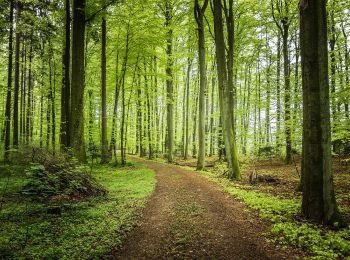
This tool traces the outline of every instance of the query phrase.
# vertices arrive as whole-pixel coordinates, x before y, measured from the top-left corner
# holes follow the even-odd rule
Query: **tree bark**
[[[10,159],[10,154],[9,149],[10,151],[11,125],[11,103],[12,81],[12,71],[13,63],[12,65],[13,57],[13,21],[14,5],[14,1],[12,0],[10,2],[10,23],[9,40],[9,44],[8,51],[9,49],[8,64],[8,71],[7,92],[6,100],[5,119],[5,136],[4,145],[5,143],[4,151],[5,149],[4,156],[4,161],[9,163]]]
[[[199,100],[198,119],[199,117],[198,128],[198,137],[199,143],[197,165],[197,170],[204,170],[205,146],[205,98],[207,89],[206,66],[206,55],[205,44],[204,21],[204,17],[205,11],[208,5],[208,0],[205,0],[201,8],[199,4],[199,0],[195,0],[194,10],[195,14],[195,18],[197,23],[198,29],[198,45],[199,65],[200,81]]]
[[[19,97],[20,81],[19,83],[20,71],[20,40],[21,40],[18,23],[19,23],[20,11],[20,5],[19,1],[16,5],[16,23],[15,46],[15,70],[14,89],[14,93],[13,114],[13,147],[17,149],[19,142],[19,131],[18,133],[19,127],[19,115],[18,111]]]
[[[173,94],[173,36],[173,31],[172,26],[173,12],[174,12],[172,4],[169,0],[166,0],[165,7],[165,27],[167,28],[166,43],[166,51],[167,59],[166,68],[166,72],[167,80],[166,78],[167,94],[167,140],[166,145],[167,143],[167,159],[169,163],[173,163],[174,141],[174,131],[173,108],[173,101],[174,103]]]
[[[331,142],[329,88],[328,69],[327,32],[326,0],[320,0],[310,1],[302,0],[300,4],[300,13],[301,57],[302,61],[303,113],[304,122],[303,127],[303,175],[304,179],[303,188],[302,211],[305,217],[320,222],[327,224],[331,224],[340,223],[340,216],[336,204],[333,183],[331,157]]]
[[[70,0],[65,0],[65,38],[63,46],[62,65],[62,77],[61,100],[61,118],[60,131],[60,135],[61,151],[70,146],[70,131],[69,127],[70,121],[70,95],[71,97],[70,88],[70,47],[71,49],[70,38],[71,33],[70,26],[71,22],[70,5]]]
[[[75,94],[71,96],[71,111],[70,134],[70,143],[75,157],[81,162],[85,162],[86,158],[84,136],[84,99],[85,77],[85,66],[84,68],[85,55],[85,0],[74,0],[73,7],[73,28],[72,51],[72,77],[71,92]]]
[[[106,86],[106,20],[105,11],[102,18],[102,25],[101,23],[102,31],[102,35],[101,68],[101,96],[102,118],[101,122],[102,122],[101,126],[102,130],[101,141],[102,152],[101,157],[101,164],[109,162],[108,161],[108,151],[107,130],[107,110],[106,97],[107,93]],[[105,1],[101,1],[103,2],[103,7]]]
[[[230,95],[231,95],[227,80],[227,69],[225,59],[225,47],[222,16],[221,0],[214,0],[213,6],[214,20],[215,39],[218,80],[219,93],[220,109],[222,118],[223,130],[223,135],[224,139],[226,156],[228,164],[228,177],[231,179],[240,179],[241,177],[237,155],[235,140],[235,133],[233,125],[232,105],[230,101]]]

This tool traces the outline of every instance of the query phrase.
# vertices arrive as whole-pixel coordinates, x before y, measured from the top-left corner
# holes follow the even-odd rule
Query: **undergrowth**
[[[344,229],[337,231],[328,229],[324,227],[299,220],[295,217],[300,211],[301,199],[286,199],[268,194],[250,190],[237,183],[228,181],[227,179],[210,172],[200,172],[203,176],[223,186],[226,191],[233,196],[241,200],[249,207],[256,210],[261,218],[266,219],[273,222],[271,232],[272,238],[268,240],[286,247],[292,245],[307,250],[310,254],[310,259],[350,259],[350,228]]]
[[[139,164],[133,164],[132,167],[122,168],[117,168],[109,166],[97,166],[92,173],[97,182],[108,191],[107,196],[95,196],[77,200],[34,200],[23,196],[20,191],[29,183],[24,173],[17,171],[11,172],[0,171],[0,191],[2,207],[0,214],[0,259],[94,259],[101,258],[120,245],[124,236],[136,223],[139,217],[140,211],[143,207],[146,199],[154,189],[155,183],[155,177],[153,172]],[[56,206],[61,209],[61,214],[50,214],[46,208]]]

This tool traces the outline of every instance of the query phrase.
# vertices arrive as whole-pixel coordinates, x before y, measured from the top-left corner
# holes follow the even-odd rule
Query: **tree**
[[[174,131],[173,108],[173,104],[174,100],[173,95],[173,39],[173,33],[172,24],[174,8],[172,0],[166,0],[164,13],[165,19],[165,26],[167,30],[166,37],[166,53],[167,57],[166,74],[167,77],[166,81],[167,91],[167,133],[166,137],[167,159],[169,163],[173,162],[174,142]]]
[[[70,58],[71,41],[70,37],[71,33],[71,21],[70,0],[65,0],[65,30],[63,47],[62,64],[62,77],[61,100],[61,118],[60,133],[60,137],[61,149],[66,149],[64,148],[70,147],[70,127],[69,129],[70,121],[70,100],[71,95],[70,76]]]
[[[13,144],[14,148],[17,148],[19,143],[19,131],[18,133],[19,127],[19,112],[18,114],[19,97],[20,81],[19,83],[20,71],[20,41],[21,39],[19,29],[20,6],[20,5],[19,1],[16,5],[16,24],[15,45],[15,70],[14,91],[13,113]]]
[[[228,86],[227,77],[227,70],[225,52],[225,46],[223,28],[221,0],[214,0],[213,3],[214,25],[215,36],[216,56],[216,60],[218,77],[219,97],[220,109],[222,120],[223,132],[223,136],[225,147],[225,151],[228,164],[228,177],[231,179],[240,179],[241,177],[237,155],[235,140],[235,135],[233,122],[232,107],[232,102],[230,102],[230,98],[231,94]]]
[[[271,3],[272,11],[272,15],[275,22],[282,36],[282,47],[284,70],[284,81],[285,93],[284,97],[285,111],[284,117],[285,127],[286,151],[285,160],[286,164],[292,164],[292,149],[291,126],[291,98],[290,75],[289,44],[288,46],[290,24],[290,20],[291,20],[289,16],[291,11],[289,6],[291,2],[284,0],[272,0]],[[276,15],[276,9],[278,15]],[[276,1],[276,4],[273,2]]]
[[[302,0],[300,4],[300,29],[302,69],[303,107],[303,115],[304,119],[303,130],[303,189],[302,212],[307,218],[328,224],[334,224],[340,221],[340,218],[335,198],[331,165],[331,141],[329,87],[328,70],[327,35],[327,27],[326,0],[320,0],[310,1]]]
[[[102,18],[102,22],[101,26],[102,28],[102,32],[101,65],[101,100],[102,114],[101,127],[102,131],[101,140],[102,148],[101,163],[107,163],[108,161],[108,151],[107,130],[107,110],[106,97],[107,93],[106,86],[106,36],[107,32],[106,25],[106,15],[104,11]],[[104,7],[105,5],[105,1],[102,1],[103,5]]]
[[[7,92],[6,100],[5,121],[5,128],[4,126],[5,134],[5,139],[4,141],[5,145],[4,149],[5,151],[4,158],[5,162],[9,162],[10,158],[9,153],[10,148],[11,128],[11,103],[12,81],[12,71],[13,49],[13,21],[14,5],[14,1],[12,0],[10,2],[10,23],[9,40],[8,51],[9,49],[8,62],[8,71]]]
[[[204,0],[203,6],[200,8],[199,0],[195,0],[194,9],[194,13],[198,28],[198,41],[199,63],[200,82],[199,99],[199,105],[198,116],[199,120],[198,124],[199,142],[198,158],[197,163],[197,170],[203,170],[204,166],[205,148],[205,98],[207,89],[206,66],[206,57],[205,44],[204,21],[204,17],[205,11],[208,5],[208,0]]]
[[[86,161],[85,147],[84,142],[84,101],[85,69],[84,65],[85,57],[85,50],[84,52],[85,44],[85,0],[74,0],[73,5],[73,19],[72,52],[72,76],[71,93],[75,93],[71,97],[71,102],[70,143],[74,154],[79,161],[84,162]]]

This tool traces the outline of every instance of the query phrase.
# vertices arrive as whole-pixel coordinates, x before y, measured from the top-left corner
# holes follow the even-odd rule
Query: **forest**
[[[36,0],[0,0],[0,113],[0,259],[350,259],[350,55],[350,0]]]

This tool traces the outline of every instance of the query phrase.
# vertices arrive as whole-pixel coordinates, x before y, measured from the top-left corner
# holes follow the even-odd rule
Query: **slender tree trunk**
[[[330,103],[331,101],[331,109],[333,125],[333,132],[335,132],[334,126],[338,123],[338,121],[336,107],[337,102],[336,97],[336,69],[337,63],[335,50],[336,40],[335,22],[334,19],[334,1],[331,1],[331,9],[329,13],[330,29],[330,38],[329,42],[330,50],[330,73],[331,71],[330,78],[330,88],[331,94],[332,92]],[[340,140],[334,140],[333,143],[333,152],[339,154],[340,150]]]
[[[235,140],[235,132],[233,126],[233,121],[232,108],[230,100],[231,95],[227,80],[227,71],[225,59],[225,46],[223,28],[222,13],[221,0],[214,0],[213,6],[214,16],[215,41],[216,51],[216,55],[218,78],[219,93],[220,107],[222,119],[225,147],[226,156],[228,163],[228,177],[231,179],[240,179],[241,177],[237,155]]]
[[[167,45],[166,50],[167,59],[166,70],[167,80],[166,78],[167,94],[167,143],[166,141],[167,147],[167,159],[169,163],[173,163],[174,141],[174,131],[173,108],[173,104],[174,100],[173,95],[173,53],[173,38],[172,19],[174,10],[172,4],[170,0],[166,0],[165,5],[165,27],[167,28],[166,45]]]
[[[106,86],[106,20],[105,11],[102,18],[102,40],[101,67],[101,91],[102,95],[101,96],[102,118],[101,123],[102,121],[101,129],[102,127],[102,135],[101,144],[102,150],[101,159],[101,163],[107,163],[108,161],[108,151],[107,130],[107,110],[106,97],[107,93]],[[102,0],[103,6],[105,1],[103,1]]]
[[[188,156],[189,135],[189,112],[190,94],[190,73],[192,65],[192,61],[189,57],[187,60],[187,66],[186,85],[186,103],[185,130],[185,136],[184,159],[187,160]]]
[[[328,224],[340,223],[340,218],[335,199],[331,165],[331,131],[330,127],[328,67],[327,38],[327,27],[326,4],[326,0],[320,0],[310,1],[302,0],[300,4],[301,28],[301,55],[302,61],[303,111],[304,124],[303,127],[303,170],[304,180],[303,189],[302,212],[306,217],[316,221]]]
[[[142,93],[140,81],[140,74],[138,74],[137,93],[137,133],[137,152],[139,152],[141,158],[143,155],[143,143],[142,124],[142,106],[141,97]]]
[[[94,113],[93,96],[93,92],[90,88],[90,90],[88,90],[89,104],[89,112],[88,131],[88,140],[89,150],[91,154],[91,157],[94,158],[95,148],[93,137],[94,119]]]
[[[211,101],[210,120],[210,150],[209,155],[210,157],[213,156],[214,152],[214,113],[215,95],[215,71],[214,73],[215,68],[215,64],[213,61],[213,65],[211,73],[212,74],[211,91]]]
[[[148,158],[151,159],[153,158],[152,135],[151,137],[151,111],[150,94],[150,90],[148,85],[147,72],[147,64],[145,59],[144,64],[144,72],[145,90],[146,95],[147,113],[147,126],[148,144],[148,150],[149,148],[148,154]]]
[[[266,112],[265,110],[266,116],[266,146],[269,146],[270,144],[270,103],[271,97],[270,88],[271,74],[270,76],[271,66],[271,56],[269,53],[269,48],[270,50],[269,44],[269,40],[267,34],[266,35],[266,51],[267,49],[266,57],[267,61],[268,61],[266,73]]]
[[[281,144],[280,136],[281,122],[281,94],[280,85],[281,65],[281,38],[280,34],[278,34],[277,51],[277,70],[276,83],[277,107],[276,112],[277,114],[276,119],[277,117],[276,124],[276,150],[277,154],[280,154]]]
[[[197,170],[204,170],[205,148],[205,98],[207,89],[206,66],[205,36],[204,27],[204,15],[208,4],[208,0],[205,0],[203,5],[204,6],[200,7],[198,0],[195,0],[195,4],[194,8],[195,16],[198,28],[198,41],[199,63],[200,82],[199,99],[199,103],[198,116],[199,120],[198,125],[198,135],[199,145],[197,165]]]
[[[199,93],[195,92],[194,94],[195,98],[195,103],[193,109],[193,124],[192,141],[192,157],[195,158],[196,158],[197,154],[197,145],[196,141],[197,131],[197,125],[198,105]],[[196,87],[197,89],[197,85],[196,83]]]
[[[12,0],[10,2],[10,25],[9,40],[9,44],[8,51],[9,49],[8,64],[8,72],[7,93],[6,100],[5,121],[5,138],[4,143],[5,145],[4,150],[5,150],[4,157],[4,161],[9,163],[10,159],[10,154],[9,149],[10,151],[11,125],[11,103],[12,81],[12,70],[13,64],[12,66],[13,54],[13,21],[14,5],[14,1]]]
[[[30,138],[32,134],[31,132],[32,114],[32,81],[32,69],[33,49],[33,32],[31,32],[30,39],[29,61],[28,79],[28,83],[27,88],[28,86],[27,95],[27,101],[26,120],[26,143],[28,146]]]
[[[344,47],[344,54],[345,72],[345,84],[347,87],[347,93],[349,93],[350,83],[349,66],[350,63],[348,45],[348,40],[344,25],[343,23],[341,24],[343,35],[345,40]],[[349,119],[350,118],[349,109],[349,94],[345,97],[345,104],[344,102],[345,110],[345,114],[347,119]]]
[[[40,148],[44,147],[43,146],[43,135],[44,117],[44,84],[45,66],[44,58],[45,50],[45,43],[43,39],[42,38],[41,49],[41,58],[42,56],[41,63],[41,82],[40,106],[40,131],[39,135],[40,142],[39,140]]]
[[[295,35],[295,49],[296,53],[295,60],[295,73],[294,92],[294,102],[293,121],[292,136],[294,136],[294,141],[296,139],[295,135],[297,129],[299,125],[299,118],[301,118],[301,115],[299,114],[300,108],[299,100],[298,95],[300,90],[299,89],[299,48],[300,50],[299,44],[299,40],[297,37],[297,32]]]
[[[20,39],[21,39],[18,26],[20,14],[20,5],[18,2],[16,5],[16,21],[17,27],[16,25],[15,44],[15,71],[14,88],[14,92],[13,113],[13,147],[17,149],[19,142],[19,115],[18,111],[19,97],[20,81],[19,83],[20,71]]]
[[[54,54],[51,46],[51,54],[53,65],[53,84],[51,90],[51,101],[50,99],[51,104],[51,108],[52,112],[51,111],[52,119],[52,137],[51,135],[52,142],[52,146],[53,154],[55,154],[56,146],[56,108],[55,104],[56,86],[56,63],[54,58]],[[35,116],[31,117],[34,118],[34,117]]]
[[[71,46],[70,41],[71,30],[70,29],[71,21],[70,4],[70,0],[65,0],[65,38],[63,46],[62,65],[62,77],[61,100],[61,117],[60,132],[60,136],[61,150],[64,150],[65,148],[70,146],[70,131],[69,127],[70,117],[70,61],[70,50]]]
[[[119,64],[119,46],[117,46],[118,50],[117,49],[116,62],[116,71],[115,86],[114,105],[113,113],[112,126],[111,140],[110,145],[111,145],[110,149],[114,155],[115,156],[115,160],[117,161],[116,148],[116,131],[117,125],[116,127],[117,119],[118,107],[119,89],[119,68],[118,70]]]
[[[283,32],[284,32],[282,36],[283,44],[283,50],[284,72],[284,76],[285,92],[284,96],[285,110],[284,120],[285,126],[286,149],[286,155],[285,160],[286,164],[291,164],[292,162],[292,156],[291,123],[291,106],[290,101],[291,97],[290,78],[290,72],[289,49],[288,45],[289,31],[289,21],[287,20],[283,20]]]
[[[24,40],[22,40],[21,62],[21,67],[20,69],[21,73],[20,92],[20,119],[19,117],[20,125],[20,135],[19,137],[20,143],[23,143],[24,131],[24,121],[23,123],[24,118],[24,114],[23,112],[25,104],[24,99],[25,94],[24,91],[24,60],[25,60],[24,56],[25,52],[24,49],[25,47]]]
[[[126,165],[126,151],[124,145],[125,115],[125,83],[126,67],[128,59],[129,49],[129,38],[130,28],[130,24],[129,22],[127,26],[126,43],[125,54],[124,59],[124,63],[125,65],[123,69],[123,74],[121,80],[121,92],[122,96],[121,97],[122,101],[121,108],[122,112],[121,125],[121,134],[120,138],[121,152],[121,163],[123,166]]]

